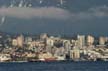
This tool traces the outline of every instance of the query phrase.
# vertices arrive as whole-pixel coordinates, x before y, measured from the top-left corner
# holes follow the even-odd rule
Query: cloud
[[[60,9],[62,8],[50,7],[44,7],[38,8],[40,7],[34,8],[27,8],[23,7],[21,8],[17,7],[7,8],[0,8],[0,16],[6,16],[18,18],[27,19],[35,18],[50,19],[55,19],[64,20],[71,19],[71,21],[83,20],[90,19],[99,18],[108,17],[108,7],[104,5],[105,6],[102,6],[90,8],[84,11],[74,12],[69,12],[68,10]]]
[[[77,22],[75,21],[84,20],[82,21],[87,20],[92,20],[98,18],[103,18],[108,17],[108,6],[104,6],[106,5],[102,6],[99,6],[90,8],[84,11],[75,12],[71,12],[71,18],[72,20],[70,21],[74,21]]]
[[[91,13],[92,14],[97,17],[108,17],[108,7],[105,5],[103,6],[92,8],[89,9],[89,10]]]
[[[20,18],[26,19],[35,18],[35,17],[38,18],[44,18],[57,19],[62,19],[60,20],[64,19],[62,20],[70,18],[70,14],[72,14],[66,10],[59,8],[52,7],[48,7],[34,8],[27,8],[23,7],[21,8],[17,7],[14,7],[10,8],[0,8],[0,16],[6,16]]]
[[[97,18],[101,18],[108,17],[108,7],[104,5],[104,6],[95,7],[93,8],[89,8],[88,10],[76,13],[74,13],[74,15],[75,19],[79,20],[80,18],[80,20],[85,19],[90,19]]]

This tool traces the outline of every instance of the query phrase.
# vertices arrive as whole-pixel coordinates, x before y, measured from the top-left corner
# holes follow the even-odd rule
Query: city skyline
[[[0,71],[53,71],[97,71],[95,70],[102,71],[107,71],[108,69],[108,16],[108,0],[0,0]]]
[[[46,33],[37,35],[22,35],[24,34],[17,35],[13,35],[5,34],[1,33],[0,36],[0,54],[0,62],[17,62],[21,61],[25,62],[34,61],[32,62],[39,61],[43,61],[47,62],[52,61],[65,61],[69,60],[74,61],[96,61],[100,60],[103,61],[107,61],[108,59],[108,36],[101,36],[97,38],[96,38],[92,35],[87,35],[89,36],[83,35],[77,35],[76,37],[72,38],[63,37],[57,36],[49,35]]]

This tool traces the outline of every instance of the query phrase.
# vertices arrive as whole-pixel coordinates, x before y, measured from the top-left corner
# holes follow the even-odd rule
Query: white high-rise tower
[[[79,35],[77,36],[78,44],[79,48],[83,48],[81,47],[85,46],[85,36],[83,35]]]

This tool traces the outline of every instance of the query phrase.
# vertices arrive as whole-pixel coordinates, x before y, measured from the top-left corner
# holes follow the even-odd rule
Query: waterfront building
[[[0,54],[0,62],[10,61],[11,59],[11,58],[10,54]]]
[[[70,58],[74,60],[75,59],[79,59],[80,57],[80,50],[75,48],[76,49],[70,50]]]
[[[56,48],[55,55],[56,56],[64,56],[65,52],[64,48],[62,47],[58,48]]]
[[[40,53],[39,55],[39,59],[51,58],[53,57],[51,53],[47,52],[45,53]]]
[[[89,35],[87,37],[87,45],[89,46],[93,45],[94,41],[95,40],[93,36]]]

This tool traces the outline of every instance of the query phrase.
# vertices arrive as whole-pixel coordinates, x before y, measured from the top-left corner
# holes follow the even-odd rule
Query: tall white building
[[[54,40],[52,38],[48,38],[46,41],[47,46],[54,46]]]
[[[94,41],[95,40],[93,36],[89,35],[87,37],[87,45],[90,45],[88,46],[93,45]]]
[[[99,37],[99,44],[101,45],[105,45],[106,39],[106,37]]]
[[[78,35],[77,37],[78,43],[78,47],[81,48],[84,46],[85,46],[85,36],[83,35]]]
[[[18,45],[17,40],[18,39],[13,39],[12,41],[12,45],[15,46],[17,46]]]
[[[24,42],[24,38],[23,35],[21,35],[17,37],[17,44],[19,47],[23,47]]]

